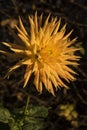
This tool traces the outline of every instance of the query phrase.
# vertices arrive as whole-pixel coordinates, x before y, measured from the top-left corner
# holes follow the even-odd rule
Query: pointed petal
[[[25,35],[29,35],[28,34],[23,25],[21,18],[19,16],[19,21],[21,30],[22,30]]]
[[[39,89],[39,71],[35,72],[35,73],[34,77],[35,76],[34,80],[34,84],[36,87],[37,91],[41,91]]]
[[[60,26],[61,20],[60,18],[56,25],[56,27],[53,33],[54,36],[58,31]]]
[[[25,34],[20,28],[16,26],[17,31],[18,29],[18,34],[21,34],[27,41],[28,39],[28,35]]]
[[[37,11],[35,14],[35,22],[34,20],[35,24],[35,30],[37,36],[38,33],[38,24],[37,15]]]
[[[43,28],[43,32],[46,30],[48,23],[50,17],[50,13],[45,21]]]
[[[68,38],[70,38],[68,37],[72,34],[73,30],[71,30],[68,34],[63,37],[63,40],[66,40]]]
[[[55,95],[51,81],[50,82],[49,78],[47,78],[47,88],[50,93],[54,96],[55,96]]]
[[[27,84],[29,80],[32,73],[32,71],[29,66],[27,66],[26,71],[24,77],[24,83],[23,88],[26,87]]]
[[[18,35],[20,38],[24,43],[26,47],[29,47],[30,45],[30,40],[25,38],[24,37],[23,35],[19,34]]]
[[[37,25],[39,25],[39,29],[40,29],[42,25],[42,22],[43,12],[40,16],[39,20],[39,24]]]
[[[34,44],[35,36],[35,25],[33,20],[29,15],[30,27],[30,32],[31,44]]]

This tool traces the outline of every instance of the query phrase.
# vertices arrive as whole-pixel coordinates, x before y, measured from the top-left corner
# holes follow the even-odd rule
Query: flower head
[[[22,65],[26,65],[26,68],[24,76],[24,87],[26,86],[33,72],[34,76],[34,80],[33,82],[37,90],[41,93],[44,85],[46,89],[54,95],[55,95],[54,92],[53,85],[56,89],[62,87],[67,87],[63,80],[65,80],[69,82],[71,79],[71,81],[75,80],[74,75],[75,74],[77,74],[71,68],[71,66],[75,66],[74,67],[78,65],[77,61],[78,61],[80,57],[75,55],[75,52],[79,49],[72,45],[75,43],[76,39],[70,40],[69,37],[72,32],[71,30],[66,36],[65,33],[66,29],[66,25],[64,25],[61,29],[60,26],[61,20],[58,21],[57,18],[53,18],[49,21],[50,16],[49,14],[45,21],[43,25],[42,20],[42,14],[38,19],[37,13],[35,13],[35,16],[29,17],[28,16],[30,25],[29,34],[28,33],[25,28],[22,22],[21,18],[19,18],[19,21],[20,27],[17,26],[18,36],[21,40],[21,45],[17,43],[16,44],[3,42],[4,45],[8,47],[9,47],[12,52],[0,51],[3,53],[7,55],[9,55],[21,58],[13,67],[11,67],[7,75],[8,75],[14,71],[16,69],[22,66]]]

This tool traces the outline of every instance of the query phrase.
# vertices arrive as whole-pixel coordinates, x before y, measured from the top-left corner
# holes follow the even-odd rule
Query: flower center
[[[38,57],[38,53],[36,54],[34,54],[34,58],[37,60],[39,56]]]

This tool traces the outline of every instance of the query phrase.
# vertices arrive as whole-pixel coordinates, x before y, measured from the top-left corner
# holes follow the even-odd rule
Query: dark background
[[[87,0],[0,0],[0,42],[4,41],[9,42],[13,42],[14,40],[12,33],[12,30],[14,30],[14,24],[19,22],[18,21],[18,16],[21,16],[24,24],[28,29],[28,25],[29,25],[27,16],[30,15],[34,14],[37,9],[38,15],[39,15],[43,12],[44,19],[51,12],[52,17],[57,16],[59,20],[60,16],[62,20],[61,26],[62,25],[66,23],[67,23],[67,30],[65,31],[69,32],[71,29],[75,29],[74,30],[71,36],[71,39],[77,36],[78,38],[78,42],[77,46],[81,46],[82,50],[77,54],[82,56],[80,63],[80,64],[76,71],[79,74],[76,81],[72,83],[72,82],[68,85],[70,88],[69,90],[63,89],[60,90],[56,92],[56,97],[54,97],[45,90],[44,90],[42,95],[39,95],[34,86],[30,87],[28,86],[24,89],[22,88],[23,82],[22,84],[21,80],[23,77],[24,71],[24,67],[21,68],[14,72],[9,79],[4,79],[4,75],[5,75],[8,69],[12,64],[6,57],[1,54],[0,55],[0,102],[11,111],[15,108],[17,108],[21,107],[25,104],[28,90],[31,91],[31,103],[39,104],[44,105],[48,107],[51,106],[51,110],[50,110],[47,118],[45,119],[44,124],[43,130],[86,130],[87,128],[87,52],[86,54],[87,48]],[[67,119],[66,116],[60,116],[60,109],[59,109],[61,105],[67,105],[67,104],[71,105],[74,107],[73,111],[75,111],[78,115],[76,118],[72,116],[72,119]],[[0,45],[0,49],[3,49],[3,46]],[[68,107],[65,109],[69,109]],[[70,116],[72,113],[71,111]]]

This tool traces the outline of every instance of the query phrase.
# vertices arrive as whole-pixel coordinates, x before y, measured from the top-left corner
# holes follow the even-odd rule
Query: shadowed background
[[[46,106],[51,106],[52,108],[49,112],[48,116],[45,120],[43,130],[86,130],[87,128],[87,75],[87,52],[86,54],[87,46],[87,7],[86,0],[7,0],[9,1],[4,0],[0,0],[0,42],[4,41],[9,42],[13,42],[15,38],[14,32],[15,32],[14,28],[15,22],[17,25],[18,21],[18,16],[21,16],[25,27],[28,27],[28,20],[27,15],[31,15],[35,13],[36,9],[38,13],[39,16],[43,11],[44,15],[44,20],[48,14],[51,13],[52,17],[57,16],[59,20],[60,16],[62,20],[62,25],[66,23],[67,23],[67,32],[68,32],[72,29],[74,29],[73,34],[72,32],[71,39],[72,39],[77,36],[78,38],[78,42],[77,46],[81,46],[81,51],[77,54],[82,56],[80,63],[80,64],[76,71],[79,75],[77,76],[77,80],[74,82],[69,84],[70,88],[69,90],[63,89],[60,90],[56,92],[56,97],[54,97],[46,91],[44,90],[43,94],[41,95],[37,92],[34,86],[31,87],[27,85],[28,86],[24,89],[22,88],[23,84],[21,80],[23,77],[24,71],[24,67],[21,68],[17,70],[13,73],[9,79],[4,79],[4,77],[7,71],[12,64],[6,57],[1,54],[0,55],[0,102],[4,104],[4,106],[11,110],[15,109],[13,108],[18,108],[24,105],[26,101],[27,91],[29,90],[31,94],[31,102],[35,104],[42,104]],[[0,45],[0,49],[9,49],[2,46]],[[32,76],[30,81],[30,85],[32,81]]]

